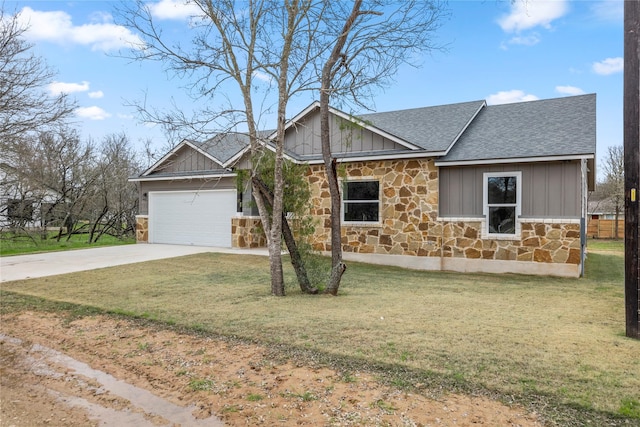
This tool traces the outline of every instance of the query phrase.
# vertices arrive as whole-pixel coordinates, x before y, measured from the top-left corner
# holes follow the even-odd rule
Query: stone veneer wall
[[[344,252],[424,256],[440,256],[441,236],[431,231],[437,226],[438,190],[438,173],[433,160],[392,160],[357,163],[342,164],[345,179],[375,179],[381,181],[381,213],[380,224],[347,225],[342,227],[342,246]],[[330,202],[328,185],[322,164],[310,167],[309,180],[312,185],[312,215],[320,218],[312,244],[316,250],[330,251]]]
[[[455,220],[443,218],[443,244],[442,257],[507,261],[521,261],[530,262],[580,264],[581,260],[580,251],[580,226],[579,221],[565,220],[561,222],[542,219],[521,219],[521,236],[517,239],[494,239],[483,237],[481,232],[484,222],[479,220]]]
[[[382,187],[380,225],[350,225],[342,227],[342,248],[345,253],[402,255],[411,256],[555,263],[580,264],[580,225],[578,220],[521,219],[521,237],[514,239],[495,239],[482,236],[483,219],[456,219],[438,218],[438,172],[432,160],[398,160],[351,163],[343,165],[345,179],[379,179]],[[323,166],[310,166],[309,180],[312,185],[312,205],[311,214],[320,219],[313,240],[315,250],[330,251],[330,203],[328,186]]]
[[[262,229],[260,217],[232,217],[232,247],[239,248],[251,248],[266,247],[266,238]]]
[[[148,243],[149,236],[148,229],[148,215],[136,215],[136,243]]]

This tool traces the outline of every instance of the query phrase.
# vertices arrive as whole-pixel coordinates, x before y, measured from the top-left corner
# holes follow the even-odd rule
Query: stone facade
[[[342,225],[341,243],[344,254],[398,255],[436,259],[484,260],[489,261],[579,265],[581,261],[580,250],[580,220],[520,219],[521,229],[520,235],[513,238],[495,238],[483,235],[484,218],[438,218],[438,170],[432,159],[409,159],[345,163],[340,166],[340,175],[346,180],[371,179],[381,182],[381,206],[379,224]],[[313,248],[320,251],[331,251],[330,228],[330,201],[329,190],[323,165],[311,165],[307,174],[312,190],[310,213],[316,219],[315,232],[311,240]],[[233,219],[233,247],[253,247],[266,244],[257,219]]]
[[[342,227],[342,246],[344,252],[424,256],[439,256],[440,237],[430,232],[437,226],[438,188],[437,169],[432,160],[398,160],[396,161],[378,161],[343,164],[341,173],[347,180],[362,179],[372,179],[381,181],[381,200],[380,223],[373,225],[350,225]],[[330,251],[330,202],[328,185],[323,165],[310,166],[309,179],[312,186],[311,214],[319,219],[312,244],[316,250]]]
[[[251,248],[266,247],[266,238],[262,229],[260,217],[234,217],[232,220],[232,247],[239,248]]]
[[[510,260],[580,264],[580,234],[579,223],[547,223],[543,220],[522,220],[522,230],[520,238],[511,240],[483,238],[482,233],[483,220],[477,219],[453,220],[438,217],[438,176],[437,169],[431,160],[397,160],[347,164],[343,171],[346,179],[378,179],[382,184],[380,225],[351,225],[342,227],[342,247],[344,252],[436,257],[447,257],[506,261]],[[312,214],[319,219],[313,241],[314,248],[323,251],[330,251],[330,210],[328,185],[322,166],[311,166],[308,178],[313,187]]]
[[[442,257],[508,261],[521,261],[530,262],[580,264],[580,223],[569,220],[562,222],[539,219],[521,219],[521,238],[509,239],[495,239],[482,236],[483,220],[454,220],[442,219],[443,237]]]
[[[148,227],[148,215],[136,215],[136,243],[148,243],[149,238]]]

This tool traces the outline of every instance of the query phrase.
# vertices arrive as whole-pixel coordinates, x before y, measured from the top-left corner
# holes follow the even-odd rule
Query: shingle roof
[[[482,100],[446,105],[377,113],[365,114],[358,117],[387,132],[405,140],[429,152],[445,152],[469,123],[486,102]]]
[[[249,145],[249,138],[247,134],[239,133],[228,133],[224,134],[219,134],[203,142],[189,141],[208,154],[221,162],[222,165],[226,163]]]
[[[446,156],[439,159],[438,163],[503,159],[595,154],[596,145],[596,94],[584,95],[485,107],[478,115]]]

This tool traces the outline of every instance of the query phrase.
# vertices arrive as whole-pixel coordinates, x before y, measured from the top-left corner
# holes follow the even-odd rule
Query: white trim
[[[235,177],[238,175],[235,173],[221,174],[194,175],[175,176],[145,177],[137,177],[128,179],[129,182],[136,182],[159,181],[174,181],[185,180],[204,179],[208,179],[230,177]]]
[[[356,116],[346,113],[333,107],[329,106],[329,113],[346,120],[372,132],[376,133],[394,142],[412,150],[421,150],[419,146],[412,144],[405,140],[387,132],[373,125],[368,124],[360,119]],[[285,132],[299,120],[315,109],[320,107],[319,101],[314,101],[314,102],[287,122],[285,125]],[[277,131],[275,131],[267,138],[271,140],[276,136]]]
[[[586,155],[573,155],[555,156],[533,157],[518,158],[496,159],[473,160],[453,161],[449,162],[445,161],[436,161],[435,165],[440,167],[455,166],[476,165],[497,164],[520,163],[530,163],[552,161],[577,160],[588,159],[593,159],[595,155],[591,154]]]
[[[522,217],[518,219],[522,223],[532,223],[555,224],[580,224],[580,219],[576,218],[534,218]],[[480,217],[437,217],[435,221],[442,222],[484,222],[486,218]]]
[[[506,172],[483,172],[483,222],[481,225],[481,234],[483,239],[510,240],[520,240],[521,236],[521,223],[520,221],[522,205],[522,171],[508,171]],[[514,225],[515,229],[513,234],[489,233],[489,214],[488,191],[488,179],[496,177],[512,177],[516,176],[516,193]],[[513,203],[509,203],[508,205],[513,205]]]
[[[444,155],[444,152],[440,152],[412,151],[413,152],[376,155],[366,155],[354,157],[335,157],[338,163],[346,163],[367,161],[386,160],[396,160],[418,158],[432,158]],[[302,159],[289,158],[297,164],[307,164],[312,165],[319,164],[323,164],[323,160],[321,159],[306,160]],[[334,156],[341,154],[342,153],[334,153]]]
[[[361,227],[363,226],[378,227],[382,225],[382,186],[380,178],[359,176],[345,179],[339,179],[339,185],[341,200],[341,219],[340,217],[341,226],[352,226]],[[350,202],[344,198],[343,189],[343,184],[352,182],[378,182],[378,197],[377,201],[378,205],[378,221],[345,221],[344,217],[345,211],[344,204]]]

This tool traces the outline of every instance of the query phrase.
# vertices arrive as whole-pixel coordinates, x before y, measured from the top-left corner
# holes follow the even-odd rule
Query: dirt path
[[[437,401],[420,395],[397,390],[380,384],[371,375],[361,372],[337,372],[330,369],[275,362],[269,358],[266,349],[253,345],[231,343],[152,327],[145,327],[133,322],[100,316],[83,318],[68,322],[56,315],[27,312],[0,317],[0,426],[96,426],[123,425],[176,426],[219,425],[218,418],[227,426],[266,425],[289,426],[379,426],[541,426],[535,415],[528,414],[522,409],[479,397],[448,395]]]

